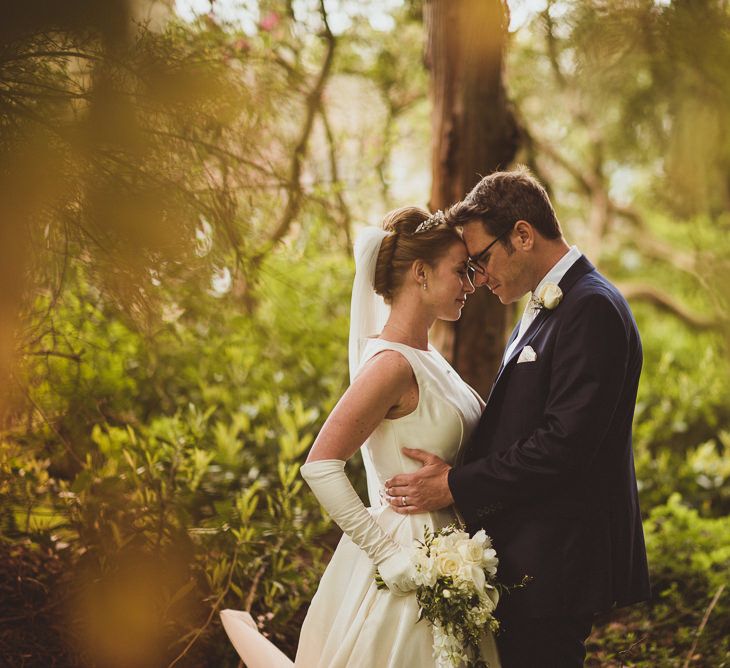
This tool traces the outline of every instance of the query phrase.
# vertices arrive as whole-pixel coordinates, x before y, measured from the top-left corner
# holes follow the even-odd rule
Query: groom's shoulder
[[[605,299],[614,303],[628,306],[625,299],[617,287],[596,269],[592,268],[577,280],[575,284],[570,291],[571,296],[574,301],[583,301],[587,299],[591,300],[598,299],[598,300]]]
[[[613,313],[614,317],[627,323],[631,322],[635,328],[633,315],[630,306],[618,288],[597,270],[594,268],[578,279],[566,297],[566,302],[571,305],[570,310],[574,313],[582,313],[587,317],[596,311],[608,314]]]

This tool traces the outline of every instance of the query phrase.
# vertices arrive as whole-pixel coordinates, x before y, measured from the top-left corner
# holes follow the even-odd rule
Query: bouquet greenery
[[[500,626],[493,614],[499,599],[499,591],[495,583],[498,561],[490,539],[482,529],[472,536],[452,524],[435,531],[425,528],[423,541],[415,541],[412,558],[414,567],[415,594],[419,605],[419,621],[426,619],[432,627],[434,657],[439,668],[451,668],[465,664],[470,668],[489,668],[480,655],[480,644],[486,629],[496,632]],[[376,572],[376,581],[381,589],[385,584]]]

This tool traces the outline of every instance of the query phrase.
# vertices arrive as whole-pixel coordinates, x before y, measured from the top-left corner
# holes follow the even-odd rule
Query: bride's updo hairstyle
[[[375,268],[374,285],[375,292],[383,297],[386,303],[390,303],[396,293],[403,283],[414,261],[421,260],[432,266],[447,253],[452,243],[462,239],[456,229],[448,225],[441,210],[433,214],[420,207],[402,207],[386,214],[381,227],[391,233],[382,240]]]

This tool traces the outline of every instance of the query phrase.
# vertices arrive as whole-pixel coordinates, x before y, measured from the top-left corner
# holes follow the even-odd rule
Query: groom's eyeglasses
[[[489,252],[492,247],[512,230],[512,226],[497,237],[481,251],[475,255],[469,257],[466,263],[467,270],[470,276],[470,280],[474,278],[476,273],[483,275],[487,274],[486,266],[489,264]]]

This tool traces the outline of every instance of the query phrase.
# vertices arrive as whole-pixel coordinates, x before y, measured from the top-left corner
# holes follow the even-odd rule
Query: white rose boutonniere
[[[552,310],[556,308],[562,300],[563,296],[563,293],[560,287],[554,283],[547,283],[540,287],[536,294],[533,294],[531,301],[533,304],[534,308]]]

